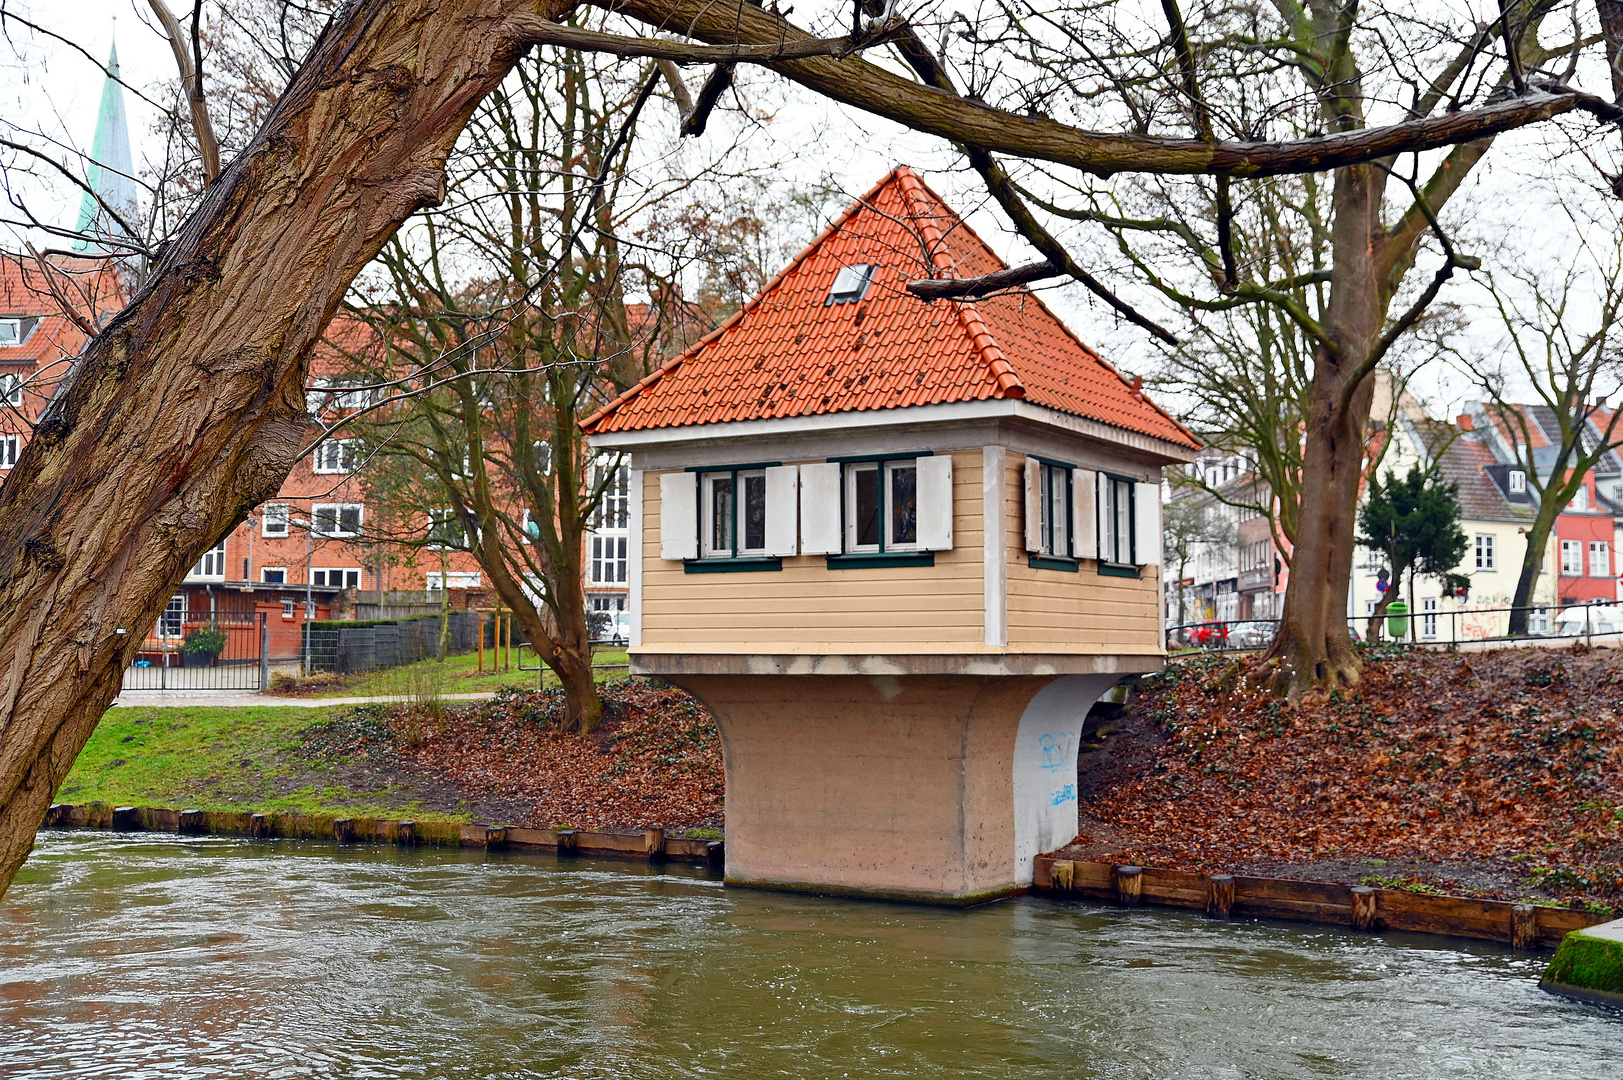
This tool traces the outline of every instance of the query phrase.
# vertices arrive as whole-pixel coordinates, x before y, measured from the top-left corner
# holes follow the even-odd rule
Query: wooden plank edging
[[[1518,948],[1555,947],[1568,932],[1605,922],[1611,917],[1581,911],[1508,902],[1298,880],[1219,874],[1210,875],[1148,867],[1120,867],[1110,863],[1075,861],[1044,854],[1036,859],[1033,888],[1037,891],[1131,904],[1153,904],[1225,914],[1280,918],[1377,930],[1406,931],[1506,942]]]
[[[310,815],[283,812],[211,811],[157,807],[114,807],[104,802],[79,804],[51,804],[41,827],[106,829],[267,838],[323,839],[344,843],[376,843],[402,846],[429,845],[562,853],[637,859],[652,862],[667,860],[723,866],[723,841],[669,836],[657,827],[625,833],[578,830],[529,829],[515,826]]]

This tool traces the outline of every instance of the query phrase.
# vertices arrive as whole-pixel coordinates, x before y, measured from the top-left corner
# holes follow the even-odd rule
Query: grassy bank
[[[501,689],[528,690],[552,688],[560,685],[551,671],[519,670],[519,650],[513,650],[511,671],[477,671],[478,653],[451,655],[443,661],[428,660],[386,669],[343,676],[319,674],[313,679],[273,682],[271,693],[305,696],[315,700],[333,697],[384,696],[416,701],[446,695],[497,691]],[[594,650],[595,678],[601,684],[626,674],[627,652],[623,649]],[[526,649],[522,662],[533,669],[538,660]],[[488,650],[483,660],[487,668],[495,661]]]

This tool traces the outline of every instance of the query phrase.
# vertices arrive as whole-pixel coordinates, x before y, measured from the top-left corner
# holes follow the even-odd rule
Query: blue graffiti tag
[[[1068,784],[1050,794],[1050,807],[1057,807],[1068,802],[1073,802],[1077,800],[1076,788],[1074,784]]]
[[[1067,767],[1070,756],[1071,738],[1068,734],[1062,738],[1048,732],[1039,737],[1039,743],[1041,750],[1039,768],[1052,772]]]

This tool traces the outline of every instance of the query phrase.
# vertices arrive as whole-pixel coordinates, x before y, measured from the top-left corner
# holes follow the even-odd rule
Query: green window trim
[[[880,463],[891,461],[936,456],[934,451],[925,450],[913,452],[855,456],[831,457],[825,459],[828,463],[849,464],[857,464]]]
[[[1028,555],[1028,564],[1030,568],[1074,572],[1078,572],[1080,568],[1080,561],[1072,558],[1036,555]]]
[[[781,467],[782,461],[766,462],[730,465],[688,466],[682,471],[701,474],[718,473],[736,473],[744,471],[755,471],[770,468]]]
[[[1102,576],[1107,576],[1138,579],[1142,578],[1141,567],[1100,562],[1098,566],[1098,573]]]
[[[781,557],[737,557],[729,558],[714,557],[683,560],[686,574],[779,571],[783,570]]]
[[[897,567],[935,566],[935,552],[893,552],[854,553],[826,556],[827,568],[831,570],[842,569],[873,569]]]

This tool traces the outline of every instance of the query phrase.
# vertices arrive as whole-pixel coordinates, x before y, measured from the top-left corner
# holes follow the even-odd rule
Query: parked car
[[[1234,624],[1228,628],[1227,642],[1231,647],[1244,649],[1263,648],[1272,643],[1275,635],[1276,624],[1272,621],[1254,620]]]
[[[1552,632],[1560,636],[1597,635],[1623,633],[1623,614],[1615,603],[1596,603],[1565,608],[1556,616]]]
[[[1209,648],[1226,646],[1228,639],[1228,624],[1218,621],[1206,621],[1189,628],[1187,632],[1190,644]]]
[[[630,632],[630,613],[626,611],[615,613],[608,632],[607,641],[614,646],[623,647],[629,644]]]

